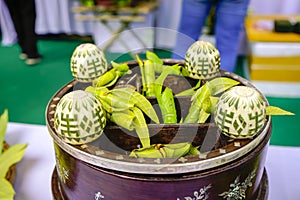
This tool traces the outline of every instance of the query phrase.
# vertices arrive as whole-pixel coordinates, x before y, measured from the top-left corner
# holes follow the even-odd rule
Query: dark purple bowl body
[[[53,118],[56,106],[63,95],[75,89],[82,89],[87,85],[77,85],[77,81],[72,81],[61,89],[51,98],[46,111],[46,121],[50,134],[53,138],[56,160],[56,167],[53,174],[52,186],[54,199],[62,199],[79,200],[84,199],[107,200],[150,200],[187,200],[218,199],[256,199],[260,197],[264,172],[264,165],[272,129],[270,116],[267,118],[264,128],[254,139],[236,140],[225,139],[219,132],[213,122],[201,124],[162,124],[158,125],[150,124],[149,129],[152,143],[164,143],[189,141],[195,145],[202,145],[200,149],[201,154],[196,156],[189,156],[173,159],[145,159],[128,157],[128,152],[139,145],[138,138],[116,126],[112,125],[107,126],[102,137],[96,141],[86,145],[75,146],[67,144],[57,135],[53,127]],[[222,75],[231,77],[240,81],[242,85],[254,86],[246,80],[234,74],[226,72]],[[166,60],[167,64],[174,64],[175,60]],[[181,115],[185,115],[188,109],[184,109]],[[187,106],[183,102],[180,106]],[[137,65],[133,61],[132,65]],[[265,199],[265,195],[260,199]],[[183,101],[179,98],[178,102]]]

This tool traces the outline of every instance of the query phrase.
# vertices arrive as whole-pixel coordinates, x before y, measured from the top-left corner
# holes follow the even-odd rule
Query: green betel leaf
[[[142,80],[143,92],[147,91],[146,90],[146,82],[145,78],[144,65],[143,61],[142,61],[138,55],[136,55],[136,60],[139,66]]]
[[[183,91],[175,95],[178,96],[191,96],[195,94],[195,90],[196,90],[200,87],[201,83],[201,80],[199,80],[197,84],[193,87]]]
[[[210,113],[213,113],[215,110],[215,108],[219,99],[219,97],[216,97],[210,96],[211,107],[210,108]]]
[[[180,66],[177,64],[170,66],[165,66],[162,71],[162,72],[159,76],[155,81],[155,92],[161,94],[162,87],[164,82],[167,77],[167,76],[172,75],[178,75],[182,72],[180,72],[181,66]]]
[[[166,124],[169,123],[177,123],[177,116],[175,103],[173,93],[171,89],[167,87],[166,87],[161,96],[161,100],[157,102],[159,102],[159,104],[161,111],[164,123]]]
[[[216,78],[206,83],[207,84],[209,89],[210,89],[211,95],[213,96],[222,92],[223,92],[228,89],[234,86],[239,84],[240,82],[237,81],[230,78],[222,77],[218,78]]]
[[[164,157],[175,158],[179,158],[184,156],[188,154],[189,153],[192,146],[190,143],[184,142],[185,143],[180,143],[168,144],[164,145],[163,151],[166,152],[166,156]]]
[[[136,54],[136,60],[138,64],[140,67],[143,66],[143,62],[140,58],[139,55]]]
[[[191,145],[190,150],[187,155],[191,155],[191,156],[195,155],[199,155],[200,154],[200,150],[199,152],[198,147],[195,147]]]
[[[181,72],[184,77],[189,77],[189,73],[190,74],[188,70],[187,69],[183,67],[182,70],[182,72]]]
[[[155,144],[145,148],[136,149],[131,152],[130,156],[138,158],[179,158],[186,155],[195,155],[201,153],[196,149],[198,148],[192,146],[191,144],[187,142],[182,142],[184,143],[164,144]]]
[[[146,58],[152,62],[153,64],[154,71],[157,73],[161,73],[163,68],[163,62],[155,53],[150,51],[146,51]]]
[[[150,146],[150,136],[149,132],[148,127],[144,118],[144,116],[142,112],[139,108],[135,107],[133,107],[132,110],[135,116],[135,117],[133,120],[134,126],[137,134],[141,142],[143,147],[146,148]]]
[[[126,129],[131,131],[134,130],[134,126],[133,121],[135,116],[134,115],[132,112],[133,111],[128,110],[128,112],[112,112],[110,120],[116,124]]]
[[[9,181],[4,178],[0,178],[0,200],[13,200],[15,193],[15,192],[12,185]]]
[[[6,130],[8,121],[8,111],[5,109],[3,113],[0,117],[0,154],[1,156],[3,145],[4,139],[6,134]]]
[[[128,72],[129,71],[129,67],[127,63],[122,63],[120,64],[113,61],[111,61],[112,66],[116,69],[118,69],[116,70],[120,73],[120,77],[121,76]]]
[[[156,64],[163,65],[163,62],[155,53],[150,51],[146,51],[146,58]]]
[[[190,108],[189,109],[188,115],[186,117],[183,121],[183,123],[197,123],[197,121],[198,121],[201,109],[201,107],[200,107],[196,104],[192,104]]]
[[[208,118],[209,118],[210,114],[210,113],[207,112],[203,109],[201,109],[199,115],[198,123],[205,123]]]
[[[208,84],[205,84],[198,89],[196,91],[192,97],[191,96],[191,100],[193,103],[197,103],[195,102],[198,101],[200,105],[201,104],[202,104],[203,101],[210,96],[210,91],[207,85]]]
[[[155,144],[153,145],[152,145],[146,148],[134,149],[130,154],[131,157],[142,158],[162,158],[163,155],[160,152],[156,147],[157,145]]]
[[[295,115],[294,113],[287,111],[275,106],[267,106],[266,109],[266,114],[269,115]]]
[[[5,177],[8,170],[12,165],[20,161],[22,158],[25,152],[27,145],[28,144],[17,144],[10,147],[0,155],[0,178],[4,178]]]
[[[146,114],[150,119],[156,123],[159,123],[159,119],[152,105],[148,99],[144,96],[138,92],[130,88],[117,88],[113,89],[113,94],[120,99],[124,99],[128,101],[132,104],[134,105],[134,107],[138,108]]]
[[[146,60],[144,63],[144,70],[145,82],[146,92],[146,96],[153,96],[155,95],[154,90],[155,73],[154,68],[153,62],[149,60]]]

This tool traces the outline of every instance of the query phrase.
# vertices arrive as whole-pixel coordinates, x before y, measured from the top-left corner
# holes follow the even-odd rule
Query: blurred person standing
[[[198,40],[202,32],[202,29],[206,22],[208,16],[212,7],[215,6],[215,30],[214,30],[216,41],[216,46],[220,53],[221,59],[221,68],[228,71],[233,72],[235,67],[239,48],[240,33],[244,24],[244,20],[246,16],[249,3],[249,0],[182,0],[182,4],[181,17],[178,32],[183,35],[189,37],[189,39],[177,37],[175,48],[173,50],[172,58],[181,59],[190,45],[197,40]]]
[[[21,49],[21,52],[19,56],[20,59],[25,60],[26,65],[34,65],[42,61],[42,56],[38,52],[37,42],[38,38],[35,32],[35,27],[36,13],[35,0],[4,0],[10,13],[17,35],[19,45]]]

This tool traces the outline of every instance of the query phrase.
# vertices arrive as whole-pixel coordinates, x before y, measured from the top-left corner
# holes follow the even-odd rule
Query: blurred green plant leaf
[[[17,144],[12,146],[11,146],[0,155],[0,178],[4,178],[5,177],[7,173],[9,168],[14,164],[20,161],[24,155],[27,145],[28,144]]]
[[[15,193],[14,189],[12,185],[9,181],[4,178],[0,178],[0,200],[13,200],[14,198]]]
[[[0,155],[2,154],[3,144],[6,133],[7,126],[8,120],[8,111],[6,108],[3,113],[0,117]]]

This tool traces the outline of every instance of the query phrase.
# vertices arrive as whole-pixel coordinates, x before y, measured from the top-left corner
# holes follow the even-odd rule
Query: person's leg
[[[37,41],[37,36],[35,32],[35,25],[36,15],[35,4],[35,0],[20,0],[20,4],[22,9],[19,11],[21,16],[22,16],[22,21],[23,41],[22,47],[27,54],[29,59],[30,58],[37,58],[41,55],[38,54]]]
[[[19,11],[20,9],[21,11],[20,3],[19,5],[19,0],[5,0],[5,2],[9,11],[12,20],[14,25],[15,30],[17,34],[18,43],[20,47],[22,52],[25,53],[23,48],[22,48],[24,41],[24,36],[22,28],[22,23],[21,19],[22,17]]]
[[[244,24],[244,20],[247,13],[248,3],[249,5],[249,0],[220,0],[216,8],[216,21],[215,30],[216,42],[216,46],[220,52],[221,60],[221,68],[225,70],[233,72],[235,67],[238,51],[241,31]]]
[[[205,23],[211,7],[211,1],[209,0],[183,0],[182,4],[181,17],[178,31],[177,36],[176,44],[173,50],[172,58],[176,59],[180,59],[184,58],[185,53],[189,46],[198,39],[201,33],[203,27]]]

